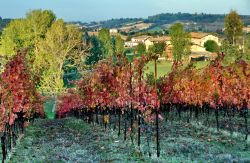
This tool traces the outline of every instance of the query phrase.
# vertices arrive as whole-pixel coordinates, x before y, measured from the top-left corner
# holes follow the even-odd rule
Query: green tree
[[[4,58],[6,63],[13,55],[15,55],[17,50],[24,48],[28,49],[28,62],[30,69],[31,67],[32,76],[36,82],[37,86],[41,92],[58,92],[62,89],[63,85],[62,78],[64,71],[71,67],[82,67],[80,66],[83,62],[82,47],[82,34],[77,27],[71,25],[67,25],[61,20],[56,20],[54,13],[49,10],[34,10],[27,13],[25,18],[11,21],[9,25],[5,29],[1,38],[0,54],[3,54],[2,58]],[[57,74],[57,77],[53,76]]]
[[[165,42],[156,42],[158,43],[154,43],[154,45],[150,46],[148,51],[149,51],[150,54],[156,54],[160,56],[162,55],[165,50],[166,44]]]
[[[22,19],[19,19],[11,21],[10,23],[5,29],[1,38],[1,43],[0,52],[5,55],[9,58],[14,55],[15,55],[17,50],[23,48],[28,48],[29,50],[29,56],[28,56],[32,61],[34,54],[34,49],[37,50],[37,45],[39,41],[45,38],[45,33],[46,33],[48,29],[55,20],[55,16],[53,12],[49,10],[32,10],[26,14],[26,18]]]
[[[63,74],[65,69],[73,67],[81,67],[82,59],[83,57],[81,52],[81,48],[79,47],[82,42],[82,34],[79,29],[75,26],[71,25],[66,25],[62,20],[58,20],[53,23],[51,27],[47,32],[45,36],[46,39],[40,41],[38,45],[39,52],[34,62],[34,72],[39,78],[40,76],[39,90],[44,93],[53,95],[62,92],[64,88],[63,78]]]
[[[209,40],[204,43],[204,47],[205,47],[207,51],[212,52],[217,52],[215,53],[219,52],[219,48],[218,44],[214,41],[213,40]]]
[[[6,27],[1,38],[0,54],[5,54],[2,56],[8,60],[14,55],[17,50],[24,48],[28,49],[28,64],[31,69],[33,79],[36,83],[36,86],[40,92],[48,95],[52,95],[56,101],[57,94],[61,93],[64,89],[64,84],[63,80],[64,72],[73,68],[82,68],[83,61],[84,49],[82,38],[82,34],[78,27],[71,25],[67,25],[61,20],[57,20],[54,14],[48,10],[34,10],[26,14],[26,18],[14,20]],[[54,110],[56,105],[55,101]]]
[[[6,58],[11,58],[16,53],[17,49],[19,49],[25,46],[25,35],[23,34],[27,34],[26,31],[26,24],[25,20],[21,19],[18,19],[11,21],[6,27],[3,32],[1,37],[0,48],[0,53],[1,55],[5,55]]]
[[[225,18],[224,24],[225,28],[225,33],[230,44],[236,45],[238,40],[241,35],[242,37],[243,31],[243,23],[241,19],[241,18],[236,11],[231,11]]]
[[[154,74],[155,76],[154,75],[155,79],[154,77],[155,82],[157,79],[157,61],[160,55],[162,55],[164,50],[165,50],[165,46],[166,46],[165,42],[160,42],[156,43],[153,43],[155,44],[149,47],[147,55],[148,59],[149,60],[153,60],[154,62],[154,66],[155,70]]]
[[[85,61],[86,64],[91,66],[93,65],[103,58],[103,53],[102,49],[103,49],[102,45],[99,39],[95,36],[94,36],[90,38],[90,43],[91,47]]]
[[[110,29],[104,28],[100,30],[99,33],[98,37],[103,45],[103,49],[105,57],[110,56],[114,55],[113,54],[113,51],[111,38],[109,30]]]
[[[184,28],[182,24],[181,23],[177,23],[173,25],[170,28],[171,43],[173,47],[172,50],[173,55],[175,60],[179,62],[186,56],[190,54],[190,44],[191,46],[190,34],[184,31]]]
[[[242,58],[242,51],[240,51],[238,47],[235,45],[230,44],[229,41],[225,40],[226,41],[222,42],[221,50],[225,55],[223,62],[226,66],[227,65],[234,62],[234,61],[239,59]]]
[[[244,50],[243,59],[250,61],[250,34],[248,34],[244,36]]]
[[[124,48],[124,40],[120,37],[122,36],[116,36],[115,44],[116,48],[116,53],[119,54],[124,54],[125,49]]]
[[[140,43],[136,46],[135,51],[136,53],[140,55],[147,53],[146,52],[146,48],[145,44],[141,43]]]

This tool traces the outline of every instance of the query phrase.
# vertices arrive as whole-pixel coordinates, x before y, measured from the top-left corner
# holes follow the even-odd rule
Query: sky
[[[146,18],[146,17],[161,13],[175,13],[179,12],[196,13],[224,14],[228,13],[231,9],[236,10],[241,14],[250,15],[250,0],[0,0],[0,16],[3,18],[20,18],[25,16],[25,13],[33,9],[50,9],[56,14],[58,18],[62,18],[67,21],[78,21],[87,22],[94,21],[105,20],[113,18]]]

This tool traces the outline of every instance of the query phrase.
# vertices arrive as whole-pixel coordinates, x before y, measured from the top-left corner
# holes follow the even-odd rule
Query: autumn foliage
[[[230,65],[223,66],[222,62],[225,55],[221,54],[217,59],[211,62],[208,66],[198,71],[191,62],[187,67],[183,68],[177,63],[173,63],[172,72],[157,81],[157,89],[153,86],[147,83],[143,76],[143,72],[147,59],[143,56],[140,58],[136,58],[131,64],[125,59],[119,64],[113,64],[111,59],[104,60],[95,65],[92,71],[84,76],[77,84],[76,89],[67,91],[69,92],[61,97],[57,112],[59,117],[63,117],[73,109],[94,109],[98,106],[101,106],[98,108],[114,108],[123,110],[128,109],[131,103],[135,110],[141,111],[146,119],[150,120],[154,109],[160,108],[160,104],[180,105],[185,106],[189,105],[201,108],[205,105],[209,106],[211,108],[216,109],[219,107],[245,109],[250,107],[250,65],[243,60],[239,60]]]
[[[159,83],[159,89],[162,101],[164,103],[174,104],[191,105],[198,107],[201,107],[207,104],[212,108],[216,109],[219,107],[224,107],[230,109],[234,107],[241,109],[244,107],[250,108],[250,65],[243,60],[236,61],[235,63],[225,66],[223,66],[222,61],[224,57],[222,53],[215,61],[212,61],[210,65],[201,70],[198,70],[191,64],[183,70],[174,69],[169,75],[161,79]],[[243,104],[247,104],[247,106],[243,106]]]
[[[44,116],[42,101],[42,97],[36,90],[34,82],[31,78],[30,73],[25,61],[25,52],[20,52],[13,57],[11,61],[7,64],[4,71],[1,75],[0,80],[0,119],[0,131],[3,131],[5,124],[12,125],[18,117],[18,113],[22,113],[24,119],[28,120],[36,115]]]
[[[103,60],[94,66],[93,70],[89,73],[84,75],[82,79],[79,82],[78,80],[76,89],[69,90],[67,94],[63,95],[60,100],[57,111],[58,117],[63,117],[72,110],[77,110],[86,109],[95,111],[96,107],[103,109],[107,108],[114,108],[119,109],[122,111],[129,108],[132,104],[134,110],[138,110],[145,114],[145,118],[150,119],[150,116],[146,116],[146,112],[159,107],[159,101],[157,96],[157,92],[154,86],[151,86],[146,83],[146,80],[143,80],[143,69],[146,62],[145,57],[135,59],[133,63],[129,63],[124,57],[120,57],[118,63],[113,63],[112,59]]]

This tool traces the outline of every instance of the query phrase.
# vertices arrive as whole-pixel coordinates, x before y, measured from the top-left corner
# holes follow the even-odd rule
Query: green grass
[[[157,64],[157,72],[158,78],[168,74],[170,71],[171,73],[172,63],[171,61],[158,61]],[[145,73],[146,74],[154,73],[154,61],[150,61],[146,66],[147,67]],[[197,69],[201,69],[207,66],[210,62],[206,61],[198,61],[200,62],[195,62],[194,64],[196,68]],[[187,63],[184,63],[184,65],[187,65]]]
[[[99,125],[88,124],[79,119],[70,118],[56,120],[41,119],[37,120],[26,129],[25,135],[16,146],[9,162],[84,162],[146,162],[150,163],[157,162],[163,163],[168,162],[241,162],[250,162],[250,154],[249,141],[244,141],[244,136],[237,132],[237,136],[232,136],[225,130],[218,131],[214,128],[209,128],[194,121],[191,123],[175,120],[160,122],[160,139],[161,157],[157,159],[156,154],[155,130],[151,127],[149,135],[145,131],[145,127],[142,126],[141,141],[141,145],[140,149],[136,144],[137,140],[137,132],[133,133],[134,145],[128,132],[126,141],[123,140],[123,129],[124,125],[122,122],[122,133],[120,137],[117,136],[117,130],[113,130],[114,126],[109,124],[109,128],[105,131],[103,126]],[[150,148],[147,146],[147,138],[150,134]],[[148,155],[148,149],[152,154],[151,158]],[[169,118],[176,115],[173,113]]]
[[[157,64],[157,71],[158,77],[161,77],[167,74],[171,71],[172,63],[169,61],[158,61]],[[150,61],[147,65],[146,68],[147,66],[145,73],[146,74],[150,73],[154,73],[154,61]]]
[[[198,61],[200,62],[196,62],[195,65],[197,69],[201,69],[207,66],[210,62],[208,61]]]
[[[53,112],[52,108],[53,110],[54,100],[52,99],[48,99],[44,104],[44,109],[46,118],[50,119],[54,119],[55,117],[55,112]]]

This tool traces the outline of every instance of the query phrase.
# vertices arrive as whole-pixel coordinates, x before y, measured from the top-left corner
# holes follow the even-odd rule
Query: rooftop
[[[210,34],[206,33],[196,32],[191,32],[190,35],[191,33],[191,38],[201,39],[202,38]]]
[[[160,37],[155,37],[148,39],[152,42],[159,42],[170,41],[171,39],[171,37],[169,36],[162,36]]]
[[[142,40],[144,40],[150,38],[152,36],[143,35],[141,36],[133,37],[133,39]]]

